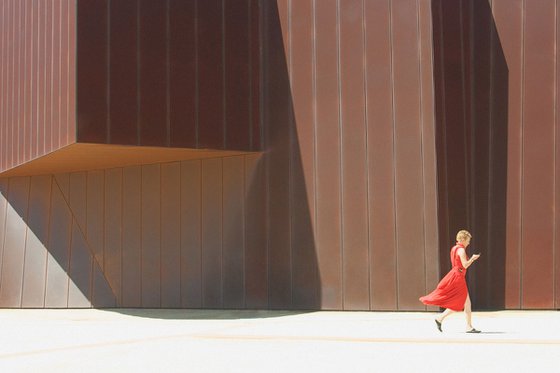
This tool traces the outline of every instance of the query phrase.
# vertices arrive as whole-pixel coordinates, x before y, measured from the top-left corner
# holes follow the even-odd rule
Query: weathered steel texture
[[[77,141],[94,143],[243,150],[260,150],[259,59],[259,24],[257,0],[228,1],[216,0],[194,1],[112,0],[92,1],[78,0],[77,47],[78,60],[77,69]]]
[[[18,0],[1,0],[0,5],[0,172],[22,164],[56,150],[75,141],[75,11],[75,0],[46,1]]]
[[[472,229],[474,237],[472,251],[482,251],[483,256],[470,273],[471,293],[475,307],[520,309],[543,308],[557,308],[560,279],[558,248],[556,243],[558,218],[557,153],[558,84],[557,43],[558,5],[556,1],[507,0],[479,1],[439,1],[433,1],[435,74],[438,139],[438,179],[441,263],[442,271],[447,267],[447,250],[458,228]]]

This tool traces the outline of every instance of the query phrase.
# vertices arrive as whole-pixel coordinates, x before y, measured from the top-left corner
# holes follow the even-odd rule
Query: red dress
[[[447,308],[456,311],[462,311],[468,294],[468,291],[465,276],[467,271],[463,266],[460,258],[457,254],[457,250],[465,247],[458,243],[451,249],[450,253],[452,268],[439,283],[433,292],[423,297],[419,298],[421,302],[427,305],[435,305],[443,308]]]

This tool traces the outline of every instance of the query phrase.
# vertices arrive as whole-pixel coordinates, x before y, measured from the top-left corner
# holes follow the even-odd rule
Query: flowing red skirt
[[[457,311],[462,311],[467,297],[468,293],[465,277],[458,269],[453,268],[439,283],[436,289],[428,295],[419,298],[421,302],[427,305],[433,305]]]

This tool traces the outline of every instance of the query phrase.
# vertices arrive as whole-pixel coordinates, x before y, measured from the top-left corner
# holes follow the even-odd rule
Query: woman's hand
[[[477,260],[480,256],[482,254],[475,254],[471,256],[471,258],[473,261]]]

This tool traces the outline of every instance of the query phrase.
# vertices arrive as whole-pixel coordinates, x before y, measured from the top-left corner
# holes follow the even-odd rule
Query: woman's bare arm
[[[462,264],[465,269],[469,267],[471,264],[481,256],[478,254],[473,255],[470,259],[467,259],[467,258],[465,250],[466,249],[460,248],[457,250],[457,254],[459,255]]]

